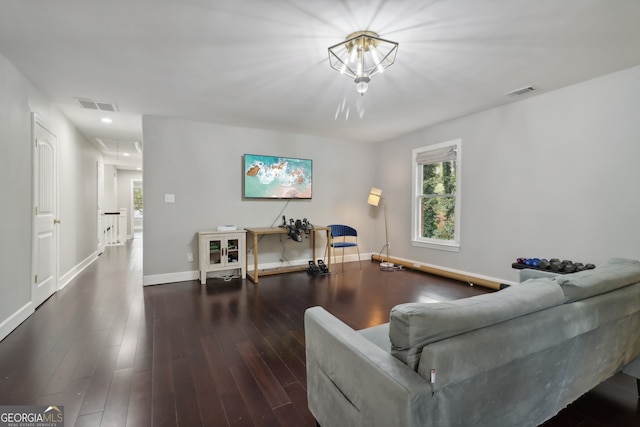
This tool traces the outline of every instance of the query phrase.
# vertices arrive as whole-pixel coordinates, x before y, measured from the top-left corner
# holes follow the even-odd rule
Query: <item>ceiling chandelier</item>
[[[356,91],[362,95],[367,91],[370,80],[373,75],[384,72],[382,71],[394,63],[398,45],[398,43],[380,38],[377,33],[370,31],[358,31],[347,36],[344,42],[335,45],[328,48],[330,67],[352,78],[356,84]]]

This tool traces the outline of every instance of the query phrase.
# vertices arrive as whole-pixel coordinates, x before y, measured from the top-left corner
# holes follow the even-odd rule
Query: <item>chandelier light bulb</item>
[[[362,95],[368,90],[368,84],[371,78],[364,76],[361,77],[357,77],[354,81],[356,84],[356,91]]]

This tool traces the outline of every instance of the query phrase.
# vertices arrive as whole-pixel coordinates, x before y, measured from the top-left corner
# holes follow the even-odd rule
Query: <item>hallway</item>
[[[129,241],[126,246],[107,247],[104,253],[65,287],[47,300],[24,322],[0,343],[0,401],[3,405],[50,404],[64,405],[66,425],[91,425],[105,425],[124,426],[126,422],[130,386],[137,386],[146,380],[136,367],[142,367],[149,352],[144,350],[151,347],[151,330],[153,322],[145,318],[142,281],[142,238],[136,238]]]

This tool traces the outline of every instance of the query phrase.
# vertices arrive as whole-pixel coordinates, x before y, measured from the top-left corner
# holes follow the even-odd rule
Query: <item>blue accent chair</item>
[[[336,263],[336,254],[335,256],[336,249],[342,248],[342,263],[344,263],[344,254],[345,248],[350,248],[355,247],[357,251],[360,264],[360,269],[362,269],[360,256],[357,238],[358,234],[356,229],[347,225],[335,224],[329,226],[331,233],[331,240],[330,245],[333,249],[334,257],[334,263]]]

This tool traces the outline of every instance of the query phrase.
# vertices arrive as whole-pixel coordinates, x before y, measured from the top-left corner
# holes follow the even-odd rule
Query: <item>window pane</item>
[[[423,174],[423,195],[437,195],[454,194],[456,190],[455,161],[449,161],[447,162],[442,162],[425,165],[422,166]]]
[[[432,197],[421,197],[421,213],[422,237],[431,239],[448,240],[454,240],[455,234],[455,197],[438,196]]]
[[[134,213],[134,217],[137,218],[142,218],[143,216],[143,195],[142,188],[134,188],[133,193]]]

